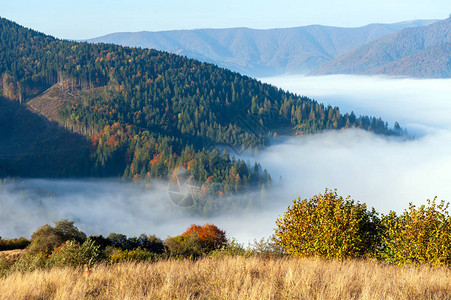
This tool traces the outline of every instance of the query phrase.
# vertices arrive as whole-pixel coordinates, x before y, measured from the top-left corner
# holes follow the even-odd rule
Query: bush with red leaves
[[[209,250],[217,249],[226,244],[227,242],[225,231],[221,230],[216,226],[212,224],[206,224],[202,226],[197,225],[193,223],[181,236],[188,236],[197,235],[201,244],[203,248],[207,248]]]

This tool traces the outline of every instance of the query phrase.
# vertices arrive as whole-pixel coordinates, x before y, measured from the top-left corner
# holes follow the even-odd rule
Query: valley
[[[376,2],[320,0],[315,2],[283,1],[143,1],[126,2],[108,1],[42,2],[21,0],[4,2],[0,18],[0,299],[413,299],[447,299],[451,293],[451,218],[449,214],[451,191],[451,19],[449,1],[407,0]]]

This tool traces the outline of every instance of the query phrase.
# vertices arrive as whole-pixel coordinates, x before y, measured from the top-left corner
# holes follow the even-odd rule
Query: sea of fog
[[[283,76],[259,79],[289,91],[312,98],[327,105],[339,106],[343,113],[353,111],[358,115],[363,114],[381,117],[392,125],[397,120],[413,139],[389,138],[354,129],[293,138],[280,138],[280,142],[255,155],[241,157],[247,160],[260,162],[270,173],[273,179],[273,187],[265,192],[266,204],[262,207],[232,215],[224,215],[211,218],[193,217],[170,202],[167,183],[156,183],[149,189],[144,189],[139,185],[112,180],[28,180],[0,185],[0,237],[30,236],[37,227],[64,218],[74,220],[76,225],[89,235],[117,232],[133,236],[141,233],[154,234],[162,238],[182,233],[190,224],[213,223],[226,231],[228,236],[237,238],[242,243],[269,236],[274,232],[275,222],[295,197],[308,198],[325,190],[337,188],[339,194],[365,203],[383,213],[393,210],[401,213],[410,202],[419,205],[436,196],[451,203],[451,80],[419,80],[415,79],[356,76],[323,76],[319,77]],[[260,192],[236,196],[245,200],[251,196],[258,197]]]

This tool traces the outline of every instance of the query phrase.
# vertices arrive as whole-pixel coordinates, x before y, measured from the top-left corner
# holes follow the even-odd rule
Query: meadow
[[[0,279],[0,299],[182,299],[451,299],[451,269],[444,267],[435,267],[410,265],[406,266],[397,266],[370,260],[359,260],[329,261],[321,259],[303,258],[276,258],[227,256],[222,258],[204,258],[193,261],[189,259],[175,260],[164,260],[156,262],[128,262],[111,265],[99,264],[93,266],[89,275],[81,268],[62,268],[42,269],[24,273],[16,272]]]

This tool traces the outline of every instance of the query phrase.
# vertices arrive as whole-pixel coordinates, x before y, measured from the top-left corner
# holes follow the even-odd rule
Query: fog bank
[[[359,130],[354,129],[337,132],[328,132],[323,134],[291,139],[282,144],[269,147],[267,151],[260,154],[257,158],[269,171],[273,177],[282,176],[284,195],[289,192],[288,198],[299,196],[306,198],[324,191],[325,188],[337,188],[340,195],[351,195],[353,199],[366,203],[380,212],[387,213],[391,210],[401,212],[408,207],[409,202],[416,204],[426,203],[426,199],[436,196],[440,199],[451,201],[451,151],[451,132],[434,133],[414,140],[403,140],[383,137]]]
[[[169,236],[179,235],[191,224],[199,224],[212,223],[226,230],[228,237],[236,237],[242,243],[270,235],[274,226],[270,227],[263,226],[269,220],[274,223],[273,211],[261,210],[257,208],[253,210],[244,210],[234,215],[224,215],[208,218],[194,216],[185,209],[174,205],[170,200],[167,182],[154,182],[150,188],[144,188],[143,184],[127,183],[116,180],[101,180],[97,179],[83,180],[60,180],[29,179],[16,182],[7,182],[0,185],[0,237],[9,238],[24,236],[29,238],[34,230],[45,224],[51,224],[63,218],[75,221],[77,227],[89,235],[96,235],[101,234],[105,236],[112,232],[122,233],[128,236],[137,236],[142,233],[155,234],[159,237],[164,239]],[[260,193],[256,192],[236,197],[258,197]]]
[[[263,78],[259,80],[300,95],[304,95],[326,105],[339,106],[342,113],[353,111],[358,115],[369,115],[380,117],[392,125],[397,120],[403,128],[407,128],[411,134],[422,135],[438,129],[451,129],[451,79],[419,79],[376,76],[336,75],[324,76],[316,76],[312,77],[295,75]]]
[[[301,95],[306,95],[322,103],[340,107],[343,113],[353,110],[357,115],[363,114],[382,118],[392,126],[396,120],[415,138],[410,140],[383,137],[359,130],[348,130],[290,139],[282,144],[270,147],[256,158],[274,175],[285,177],[284,185],[296,195],[307,197],[322,191],[326,188],[338,188],[339,193],[367,203],[381,212],[385,213],[391,210],[402,212],[410,202],[418,205],[426,203],[426,199],[436,196],[440,199],[451,201],[451,108],[451,79],[422,80],[405,78],[392,78],[377,76],[362,76],[335,75],[314,77],[294,76],[287,76],[267,78],[261,80]]]

